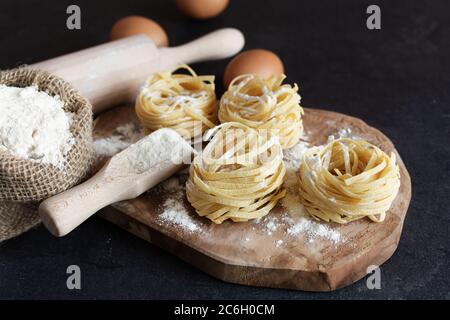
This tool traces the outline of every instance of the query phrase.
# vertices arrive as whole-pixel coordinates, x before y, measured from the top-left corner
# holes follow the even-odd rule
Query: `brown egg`
[[[155,43],[157,47],[164,47],[168,46],[168,38],[166,33],[162,27],[159,24],[152,20],[144,17],[138,16],[127,16],[117,21],[113,26],[111,30],[110,37],[111,40],[114,40],[138,34],[145,34],[151,38]]]
[[[279,75],[284,73],[284,69],[283,64],[279,57],[274,53],[270,51],[262,49],[254,49],[252,50],[244,51],[231,60],[225,69],[223,81],[224,81],[224,87],[227,88],[230,82],[236,77],[243,74],[257,74],[263,77],[267,77],[271,75]]]
[[[185,14],[193,18],[198,19],[206,19],[214,17],[220,14],[227,6],[229,1],[227,0],[177,0],[176,3],[179,9]]]

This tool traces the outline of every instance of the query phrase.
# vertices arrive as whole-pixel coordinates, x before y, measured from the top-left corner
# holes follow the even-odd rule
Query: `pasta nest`
[[[230,84],[228,89],[220,100],[219,119],[221,123],[230,122],[238,122],[255,129],[269,129],[274,131],[279,137],[283,149],[289,148],[295,145],[299,140],[303,132],[302,116],[304,112],[300,104],[300,98],[297,85],[281,84],[287,76],[274,76],[264,79],[256,75],[247,74],[236,77]]]
[[[196,156],[190,167],[189,176],[186,186],[187,199],[195,209],[200,216],[204,216],[218,224],[228,219],[237,222],[242,222],[262,217],[268,214],[269,212],[285,194],[285,190],[281,188],[286,171],[283,161],[282,149],[277,136],[273,136],[267,131],[256,130],[239,123],[225,123],[207,133],[207,140],[209,135],[215,134],[202,153]]]
[[[400,175],[394,152],[389,156],[377,147],[363,140],[344,139],[333,140],[324,146],[311,148],[303,154],[298,174],[300,200],[309,214],[318,219],[344,224],[351,221],[367,217],[376,222],[382,222],[398,192],[400,184]]]
[[[208,129],[214,127],[217,122],[217,102],[215,93],[214,76],[198,76],[191,68],[186,65],[182,65],[170,72],[157,73],[148,79],[137,98],[135,108],[137,116],[144,125],[147,130],[151,132],[161,128],[170,128],[175,130],[185,138],[191,138],[201,134]],[[186,69],[190,74],[174,74],[179,69]]]

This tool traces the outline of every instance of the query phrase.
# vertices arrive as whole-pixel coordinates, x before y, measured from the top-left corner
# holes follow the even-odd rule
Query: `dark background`
[[[168,33],[171,45],[180,44],[220,27],[238,27],[246,36],[246,48],[266,48],[277,52],[284,62],[288,79],[299,84],[303,105],[346,113],[363,119],[389,136],[395,144],[412,176],[413,194],[399,247],[394,255],[381,269],[382,290],[367,290],[365,279],[333,293],[313,293],[250,287],[225,283],[212,278],[178,259],[98,218],[92,218],[65,238],[55,239],[41,226],[19,237],[0,244],[0,298],[265,298],[275,299],[374,298],[450,298],[449,246],[450,170],[449,153],[450,123],[450,5],[449,1],[289,1],[285,0],[269,1],[232,0],[225,12],[215,19],[204,21],[193,21],[178,12],[172,0],[116,1],[33,1],[2,0],[0,4],[0,68],[8,68],[49,58],[108,41],[109,30],[116,20],[130,14],[143,15],[157,20]],[[82,12],[82,31],[66,30],[66,9],[69,4],[79,4]],[[82,272],[82,290],[69,291],[66,287],[66,267],[72,264],[80,265]],[[371,31],[366,28],[366,7],[371,4],[380,5],[382,13],[382,30]],[[199,64],[194,66],[199,73],[217,75],[219,89],[227,60]]]

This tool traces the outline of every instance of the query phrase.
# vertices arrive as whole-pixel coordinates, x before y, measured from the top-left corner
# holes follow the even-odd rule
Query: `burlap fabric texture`
[[[37,215],[36,208],[39,201],[68,189],[83,180],[91,169],[94,157],[92,143],[92,108],[89,102],[75,91],[67,82],[44,71],[30,69],[23,67],[12,70],[0,71],[0,84],[11,86],[23,87],[33,85],[53,96],[58,95],[64,103],[66,111],[73,113],[73,120],[71,126],[71,132],[75,139],[75,143],[67,154],[63,171],[49,164],[42,164],[25,159],[18,158],[6,151],[0,151],[0,241],[13,237],[27,230],[39,222]]]

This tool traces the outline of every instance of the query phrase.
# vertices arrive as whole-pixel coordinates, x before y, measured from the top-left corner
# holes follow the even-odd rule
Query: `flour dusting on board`
[[[318,239],[329,241],[335,245],[343,240],[339,231],[321,222],[316,221],[304,212],[300,213],[296,212],[295,215],[291,215],[291,208],[282,207],[282,213],[270,214],[262,219],[258,224],[261,224],[263,232],[273,236],[275,240],[275,244],[278,248],[284,244],[289,244],[289,238],[303,237],[307,243],[313,243]]]
[[[297,170],[300,164],[301,159],[304,153],[308,148],[310,144],[306,141],[303,140],[307,138],[304,136],[298,143],[291,148],[287,149],[288,150],[283,150],[284,160],[288,168],[295,170]]]
[[[298,217],[297,220],[292,219],[290,223],[290,227],[288,228],[287,233],[292,236],[297,236],[301,234],[305,235],[309,242],[314,242],[315,238],[319,237],[327,239],[335,243],[341,242],[341,235],[338,231],[334,230],[328,226],[323,223],[315,221],[309,216],[305,216],[303,217]]]
[[[351,128],[340,128],[336,134],[328,136],[328,142],[332,141],[336,139],[346,138],[355,139],[361,139],[361,137],[360,137],[353,132]]]
[[[123,139],[119,136],[113,136],[109,137],[100,139],[94,141],[94,149],[97,156],[104,156],[109,157],[114,155],[118,153],[128,147],[131,143],[132,142],[121,140]]]
[[[275,242],[276,246],[276,247],[280,247],[284,242],[283,240],[278,240]]]
[[[113,131],[113,135],[109,137],[97,139],[93,143],[95,152],[97,156],[102,157],[110,157],[118,153],[145,136],[143,129],[134,123],[130,122],[123,125],[119,126]]]
[[[280,225],[277,223],[277,219],[273,217],[269,216],[266,221],[265,225],[264,226],[265,231],[270,235],[278,229]]]
[[[164,202],[161,208],[163,212],[158,216],[162,221],[176,225],[190,232],[199,231],[200,227],[190,215],[184,204],[184,196],[185,192],[184,183],[179,182],[182,177],[175,176],[166,180],[160,185],[159,190],[164,192],[168,197]]]
[[[159,217],[163,220],[169,223],[172,223],[192,232],[197,231],[199,227],[193,220],[189,215],[189,213],[184,206],[184,203],[178,199],[174,198],[168,198],[163,205],[163,213]]]

